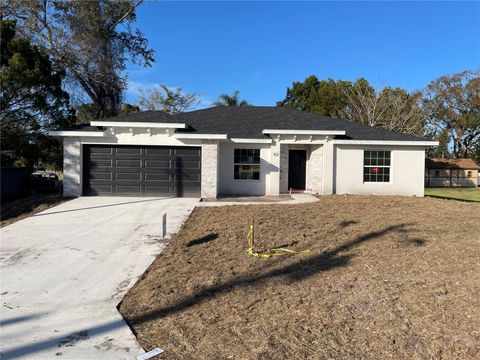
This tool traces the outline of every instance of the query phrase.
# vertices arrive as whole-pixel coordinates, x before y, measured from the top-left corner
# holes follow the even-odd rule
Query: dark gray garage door
[[[201,157],[201,147],[172,147],[136,146],[84,145],[83,152],[83,195],[125,195],[148,196],[187,196],[196,197],[200,195]]]

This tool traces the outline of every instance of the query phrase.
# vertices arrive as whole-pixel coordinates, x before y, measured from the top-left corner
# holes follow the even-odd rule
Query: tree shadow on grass
[[[200,238],[189,241],[186,245],[186,247],[190,247],[196,245],[202,244],[218,239],[218,233],[211,233],[207,235]]]
[[[173,305],[151,311],[139,316],[126,319],[131,327],[179,312],[208,300],[216,296],[234,289],[257,284],[270,279],[283,278],[287,281],[301,281],[319,273],[347,265],[353,256],[352,254],[343,255],[339,255],[340,252],[349,250],[354,247],[368,241],[376,239],[393,232],[401,233],[406,232],[406,227],[411,224],[401,224],[389,226],[380,231],[367,233],[333,249],[320,254],[308,257],[279,269],[273,269],[263,274],[257,275],[236,277],[220,284],[208,287],[199,291],[187,298],[180,301]]]
[[[382,230],[361,235],[353,240],[331,250],[315,255],[301,258],[301,260],[281,268],[273,269],[263,274],[239,277],[233,278],[226,282],[203,289],[185,299],[179,301],[175,304],[148,312],[140,316],[124,319],[135,333],[133,326],[158,319],[184,310],[209,300],[216,296],[234,289],[258,284],[271,279],[283,279],[291,282],[304,280],[319,273],[347,265],[355,254],[339,255],[340,252],[350,250],[356,246],[366,242],[380,238],[388,233],[406,233],[408,224],[400,224],[387,227]],[[124,326],[124,321],[117,320],[97,325],[76,332],[24,345],[6,350],[2,354],[4,359],[28,355],[60,346],[73,337],[83,334],[87,337],[92,337],[107,333]]]

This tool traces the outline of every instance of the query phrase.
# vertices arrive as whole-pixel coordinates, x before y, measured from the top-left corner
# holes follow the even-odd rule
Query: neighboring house
[[[425,149],[439,143],[422,138],[281,107],[247,107],[215,107],[171,116],[161,112],[145,112],[92,121],[90,126],[78,126],[74,128],[52,131],[51,135],[64,137],[64,196],[99,195],[199,196],[212,199],[218,195],[275,195],[286,193],[291,189],[309,191],[316,194],[379,194],[423,196]]]
[[[476,187],[478,183],[478,176],[480,168],[472,159],[466,158],[449,159],[435,158],[430,159],[426,159],[425,164],[426,170],[425,185],[428,187]]]

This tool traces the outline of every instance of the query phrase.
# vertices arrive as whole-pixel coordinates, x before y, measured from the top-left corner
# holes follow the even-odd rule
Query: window
[[[234,180],[259,180],[260,170],[260,149],[234,149]]]
[[[439,170],[435,170],[435,177],[440,177],[440,173]]]
[[[468,171],[467,173],[467,177],[470,178],[472,177],[472,171]]]
[[[390,182],[391,151],[364,151],[364,182]]]

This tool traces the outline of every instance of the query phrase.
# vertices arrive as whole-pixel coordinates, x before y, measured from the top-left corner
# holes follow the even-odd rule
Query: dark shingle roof
[[[268,138],[261,133],[263,129],[308,130],[346,130],[346,136],[336,137],[339,138],[361,140],[386,140],[409,141],[425,141],[425,138],[393,132],[385,129],[372,127],[349,121],[322,116],[302,111],[280,107],[258,106],[226,107],[219,106],[175,115],[171,115],[158,111],[152,111],[136,113],[110,118],[102,120],[109,121],[151,122],[184,123],[190,126],[184,130],[176,130],[180,132],[186,132],[204,134],[226,134],[232,138]]]

